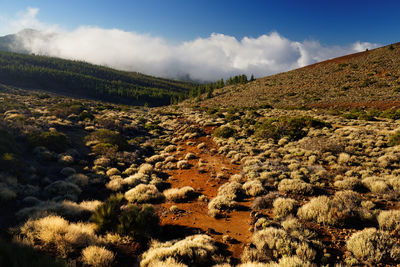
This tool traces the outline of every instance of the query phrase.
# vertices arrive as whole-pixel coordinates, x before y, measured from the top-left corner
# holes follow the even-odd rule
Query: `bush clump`
[[[59,152],[63,152],[67,148],[68,142],[66,135],[62,133],[60,133],[56,131],[49,131],[40,133],[39,132],[31,134],[28,138],[28,141],[31,146],[36,147],[42,146],[52,151]]]
[[[179,241],[171,241],[163,243],[153,242],[148,250],[142,256],[142,260],[139,265],[142,267],[152,266],[152,262],[160,262],[165,264],[160,266],[167,266],[165,263],[172,259],[177,262],[196,267],[205,266],[211,266],[216,263],[219,263],[218,247],[216,245],[214,240],[209,235],[193,235]]]
[[[125,193],[125,197],[129,202],[142,203],[157,202],[161,201],[164,197],[163,194],[158,191],[157,187],[153,185],[140,184],[126,192]]]
[[[321,196],[313,198],[298,210],[298,215],[300,219],[313,221],[324,224],[341,226],[348,225],[358,225],[364,222],[373,220],[373,214],[367,209],[361,206],[362,197],[357,193],[350,190],[343,191],[338,191],[332,199],[326,196]]]
[[[95,234],[94,230],[95,228],[93,224],[77,223],[71,223],[59,216],[50,215],[36,220],[30,219],[20,228],[20,232],[23,237],[25,242],[39,247],[43,249],[55,249],[61,256],[65,257],[69,254],[78,251],[78,250],[88,246],[97,244],[101,242],[100,238]]]
[[[388,141],[388,145],[391,146],[395,146],[400,145],[400,131],[398,131],[390,137]]]
[[[64,261],[46,256],[30,247],[20,244],[10,242],[0,239],[0,266],[20,266],[43,267],[66,267],[67,265]]]
[[[193,188],[189,186],[184,186],[186,187],[178,188],[172,188],[164,191],[163,194],[165,195],[166,199],[171,201],[178,202],[182,202],[194,195],[194,191],[195,192]]]
[[[278,118],[274,118],[268,119],[256,124],[255,136],[263,139],[267,139],[271,138],[277,141],[284,137],[288,137],[290,140],[297,140],[303,138],[308,133],[303,129],[315,128],[332,127],[329,123],[310,117],[282,117]]]
[[[218,128],[214,131],[214,135],[215,137],[224,138],[229,138],[235,135],[236,134],[236,130],[231,127],[224,125]]]
[[[309,194],[312,194],[313,190],[313,186],[310,184],[300,180],[292,179],[284,179],[279,183],[278,187],[278,191],[286,193],[299,194],[305,195]]]
[[[400,260],[400,252],[399,245],[396,243],[394,241],[387,232],[381,231],[374,228],[368,228],[361,231],[355,233],[347,240],[346,245],[347,248],[357,260],[361,261],[361,262],[374,265],[381,262],[386,259]]]
[[[114,253],[110,251],[103,247],[97,246],[89,246],[82,250],[82,258],[83,262],[89,265],[96,267],[106,267],[111,266],[115,258],[115,257]]]
[[[400,211],[398,210],[389,210],[385,211],[381,211],[377,218],[379,226],[381,229],[389,231],[396,231],[396,232],[400,230]]]
[[[103,145],[102,149],[116,147],[120,151],[126,150],[129,148],[129,144],[123,136],[117,132],[106,129],[99,129],[99,130],[92,132],[89,136],[85,137],[86,141],[97,141],[100,143],[105,144],[107,145]]]
[[[16,142],[14,138],[9,132],[4,129],[0,129],[0,168],[5,169],[6,167],[10,168],[10,163],[14,161],[19,157],[20,153],[19,147]]]
[[[101,233],[110,232],[117,233],[121,235],[133,234],[134,235],[143,237],[147,237],[158,231],[159,225],[159,218],[154,209],[151,205],[145,205],[141,206],[133,205],[124,205],[125,202],[122,194],[119,194],[111,196],[101,205],[96,209],[91,218],[91,220],[95,223],[97,232]]]

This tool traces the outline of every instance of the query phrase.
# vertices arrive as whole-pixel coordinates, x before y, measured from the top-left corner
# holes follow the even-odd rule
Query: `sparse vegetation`
[[[376,57],[373,69],[362,61],[351,59],[343,61],[256,80],[250,83],[237,83],[221,88],[222,82],[211,91],[208,100],[201,95],[198,103],[185,102],[178,105],[155,108],[126,106],[24,90],[0,85],[0,191],[1,229],[6,238],[36,249],[43,255],[64,257],[68,264],[102,266],[140,263],[144,266],[248,266],[391,265],[400,264],[398,240],[399,220],[398,198],[400,186],[400,152],[397,138],[400,127],[399,110],[389,99],[386,90],[396,97],[394,90],[400,83],[397,67],[386,70]],[[261,98],[257,96],[257,89],[243,94],[254,94],[249,102],[225,107],[208,105],[224,96],[228,105],[237,93],[248,86],[267,87]],[[354,103],[354,90],[368,101],[373,99],[368,93],[379,95],[380,102]],[[308,71],[326,77],[326,82],[307,75]],[[298,86],[296,74],[307,80],[307,85]],[[399,58],[394,55],[400,51],[395,44],[390,65]],[[360,87],[366,78],[376,82]],[[34,267],[36,257],[27,252]],[[345,106],[330,107],[336,100]],[[297,104],[281,110],[288,102]],[[281,100],[276,88],[286,96]],[[328,85],[331,75],[336,82]],[[322,105],[310,107],[311,102]],[[327,110],[320,101],[326,101]]]

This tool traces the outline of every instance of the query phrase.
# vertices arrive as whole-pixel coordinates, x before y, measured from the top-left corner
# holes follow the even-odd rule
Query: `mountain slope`
[[[336,58],[287,72],[258,79],[256,81],[241,85],[228,86],[214,92],[214,97],[203,101],[201,105],[246,106],[270,105],[278,107],[321,106],[369,104],[378,101],[380,105],[400,105],[400,59],[400,43],[372,50]]]
[[[48,57],[13,53],[11,52],[0,51],[0,83],[27,88],[44,90],[76,97],[83,97],[120,103],[136,105],[143,105],[146,103],[152,106],[156,106],[170,104],[171,99],[182,99],[186,97],[195,84],[153,77],[137,73],[119,71],[109,68],[90,64],[83,62],[74,61]]]

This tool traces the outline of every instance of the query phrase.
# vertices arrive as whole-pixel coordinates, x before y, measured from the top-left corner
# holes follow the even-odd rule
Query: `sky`
[[[158,76],[174,78],[188,77],[198,80],[213,80],[243,73],[250,75],[252,73],[259,77],[304,66],[321,60],[397,42],[400,35],[400,1],[388,0],[376,1],[362,0],[283,0],[279,1],[255,0],[240,1],[236,0],[116,0],[112,1],[98,0],[73,0],[65,1],[43,0],[0,0],[0,35],[15,33],[25,28],[33,28],[43,31],[45,35],[23,40],[25,47],[33,53],[87,61],[129,71],[137,71]]]

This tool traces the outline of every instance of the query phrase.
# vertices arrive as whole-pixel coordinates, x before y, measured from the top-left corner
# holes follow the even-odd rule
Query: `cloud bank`
[[[19,40],[25,49],[31,53],[84,61],[107,66],[122,70],[139,72],[162,77],[175,78],[188,77],[193,80],[210,81],[244,73],[248,75],[254,74],[257,78],[300,67],[330,58],[374,48],[380,45],[366,42],[357,42],[344,46],[325,46],[317,41],[307,41],[299,42],[290,40],[275,32],[262,35],[256,38],[246,37],[240,40],[234,37],[218,33],[214,33],[206,38],[199,38],[177,44],[172,44],[159,37],[116,29],[105,29],[93,26],[82,26],[68,32],[55,25],[48,25],[37,19],[39,8],[28,8],[25,13],[21,13],[17,17],[3,22],[3,27],[16,31],[26,28],[32,28],[40,30],[42,34],[29,35],[19,34]]]

